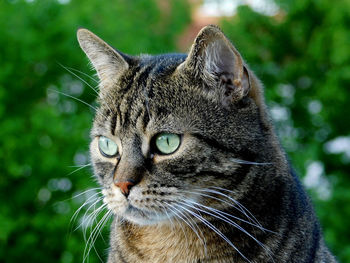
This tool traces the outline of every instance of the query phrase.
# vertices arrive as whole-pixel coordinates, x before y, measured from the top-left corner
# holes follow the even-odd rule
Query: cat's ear
[[[94,34],[88,30],[82,28],[77,31],[77,37],[80,45],[82,49],[86,54],[97,72],[99,78],[102,84],[104,83],[115,82],[129,67],[126,56],[120,52],[116,50],[110,46],[105,42]]]
[[[225,103],[229,103],[233,101],[237,101],[241,99],[249,93],[250,87],[249,72],[245,65],[241,56],[237,50],[217,26],[209,25],[202,29],[197,36],[193,44],[186,60],[179,66],[178,70],[194,75],[199,78],[200,78],[210,87],[224,87],[224,93],[223,98]]]

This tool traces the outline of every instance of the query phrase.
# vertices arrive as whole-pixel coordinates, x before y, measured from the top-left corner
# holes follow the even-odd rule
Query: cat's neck
[[[233,257],[237,259],[236,263],[243,262],[247,262],[224,240],[227,236],[236,244],[238,249],[243,253],[247,254],[251,242],[234,242],[241,238],[238,232],[233,233],[231,228],[219,221],[211,221],[212,226],[222,233],[222,238],[210,228],[192,219],[186,218],[186,223],[180,219],[174,220],[172,222],[162,223],[156,225],[142,226],[137,225],[127,222],[114,221],[112,230],[111,249],[118,248],[118,254],[123,256],[127,262],[201,262],[207,260],[211,262],[227,262],[231,261]],[[258,252],[261,248],[254,246],[250,248],[255,248]]]
[[[122,223],[117,223],[118,231],[124,234],[128,240],[125,244],[130,248],[134,247],[139,252],[138,257],[140,258],[145,257],[144,262],[155,260],[152,262],[181,262],[190,258],[197,258],[204,254],[204,241],[197,236],[185,223],[181,225],[173,219],[173,222],[162,223],[155,225],[141,226],[126,222]],[[196,232],[200,235],[198,228]],[[187,257],[183,258],[185,253]],[[133,249],[129,249],[131,252]]]

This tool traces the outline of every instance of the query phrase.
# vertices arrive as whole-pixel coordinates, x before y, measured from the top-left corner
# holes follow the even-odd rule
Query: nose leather
[[[134,183],[130,181],[132,180],[127,180],[129,181],[119,182],[115,182],[114,184],[120,188],[122,193],[127,197],[129,194],[130,190],[134,184]]]
[[[141,181],[144,171],[144,157],[142,152],[140,148],[140,144],[139,139],[135,138],[128,140],[121,141],[124,145],[124,150],[115,168],[113,176],[113,182],[115,186],[119,187],[122,193],[127,197],[130,193],[130,189]]]

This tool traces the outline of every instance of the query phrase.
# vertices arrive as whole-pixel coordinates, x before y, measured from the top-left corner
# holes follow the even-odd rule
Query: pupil
[[[169,137],[167,137],[166,139],[168,146],[169,144]]]

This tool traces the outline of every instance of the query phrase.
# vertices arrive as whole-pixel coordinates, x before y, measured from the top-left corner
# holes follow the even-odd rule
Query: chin
[[[126,220],[134,224],[142,226],[153,225],[159,224],[161,223],[165,223],[169,221],[169,219],[167,216],[157,213],[152,212],[144,211],[133,206],[129,205],[129,206],[123,214],[122,217]]]

